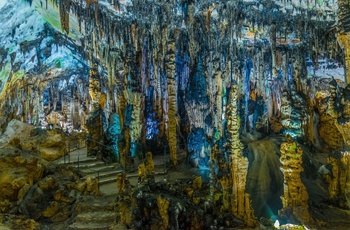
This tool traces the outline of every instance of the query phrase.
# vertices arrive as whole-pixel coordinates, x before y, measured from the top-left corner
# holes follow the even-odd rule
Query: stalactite
[[[61,0],[59,3],[60,14],[60,18],[61,22],[62,31],[67,32],[65,33],[69,34],[69,18],[70,8],[71,0]]]
[[[244,124],[243,131],[245,134],[248,130],[247,126],[249,125],[248,117],[249,109],[249,104],[248,104],[250,97],[251,79],[250,81],[251,76],[250,75],[252,70],[253,64],[251,59],[247,59],[244,64],[243,77],[243,84],[244,102]]]
[[[277,34],[276,27],[276,23],[273,23],[271,26],[270,31],[271,47],[272,65],[272,75],[273,77],[277,77],[278,76],[277,67],[276,47],[276,32]]]
[[[344,51],[345,55],[345,62],[346,70],[345,77],[346,81],[344,81],[348,84],[350,84],[350,39],[349,16],[350,8],[347,0],[340,0],[337,2],[339,7],[338,14],[338,24],[339,32],[337,36],[338,41],[340,45]]]

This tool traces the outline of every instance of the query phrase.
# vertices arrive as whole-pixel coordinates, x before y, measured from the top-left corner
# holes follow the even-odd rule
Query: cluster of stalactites
[[[350,16],[349,18],[350,11],[350,7],[348,1],[344,0],[338,0],[338,8],[339,6],[338,15],[338,24],[337,26],[339,30],[337,37],[340,45],[344,51],[345,55],[345,63],[347,72],[345,73],[346,81],[347,84],[350,84]]]
[[[271,12],[264,2],[261,6],[264,10],[258,10],[249,5],[226,2],[214,4],[187,3],[182,5],[177,1],[173,2],[158,1],[152,7],[135,5],[130,8],[132,14],[137,16],[135,20],[130,20],[127,15],[119,15],[110,11],[102,3],[98,9],[96,0],[87,0],[85,5],[79,5],[75,1],[63,0],[59,2],[66,13],[70,11],[76,14],[79,22],[84,24],[85,39],[83,43],[86,49],[91,51],[91,56],[99,60],[101,66],[105,66],[108,71],[108,84],[105,88],[107,100],[106,108],[115,108],[120,111],[119,116],[123,125],[123,103],[132,104],[137,102],[129,103],[128,95],[135,93],[145,94],[150,85],[156,87],[154,107],[157,112],[157,117],[160,121],[159,136],[168,135],[173,158],[175,160],[177,129],[177,106],[182,106],[177,102],[179,90],[175,78],[176,72],[174,68],[178,53],[185,49],[189,60],[187,69],[194,70],[195,60],[199,55],[203,53],[205,80],[208,86],[203,94],[207,95],[211,103],[201,105],[202,110],[194,109],[196,102],[189,102],[186,97],[185,109],[189,119],[189,127],[214,127],[221,138],[224,130],[222,119],[225,110],[226,96],[224,92],[234,77],[238,84],[243,84],[245,100],[247,102],[253,94],[249,85],[255,84],[256,95],[261,95],[267,105],[270,117],[275,116],[279,109],[281,97],[281,87],[277,82],[280,75],[284,77],[288,86],[288,72],[293,71],[293,76],[297,86],[296,92],[304,91],[300,79],[305,78],[305,66],[299,63],[304,56],[294,50],[304,50],[303,44],[310,44],[309,50],[317,50],[316,55],[322,52],[327,47],[334,49],[332,44],[322,34],[323,29],[327,27],[327,22],[317,27],[313,26],[315,21],[307,21],[307,11],[288,17],[286,13],[278,12],[272,20],[264,16],[266,11],[271,17]],[[253,73],[249,70],[242,71],[242,57],[252,60]],[[133,116],[143,121],[143,109],[138,116],[134,109]],[[205,129],[209,137],[215,136],[214,129]],[[247,124],[248,107],[246,102],[245,108],[246,112],[243,123]],[[311,43],[307,42],[310,38],[318,37],[322,35],[316,42]],[[240,69],[236,72],[246,72],[245,76],[232,74],[236,69]],[[141,95],[136,105],[143,104],[145,98]],[[68,16],[61,12],[61,21],[68,23],[64,18]],[[187,40],[179,45],[178,35],[182,35],[182,40]],[[245,33],[242,25],[246,25],[249,32]],[[304,32],[312,33],[310,37],[303,36]],[[207,117],[213,120],[208,119],[210,124],[205,123]],[[287,23],[288,19],[296,23]],[[289,63],[296,58],[295,63]],[[217,108],[212,107],[216,102]],[[183,14],[176,14],[182,10]],[[263,40],[264,35],[268,42]],[[292,71],[289,66],[295,67]],[[62,26],[65,30],[70,28]],[[230,28],[235,28],[232,33]],[[287,48],[292,44],[292,49]]]

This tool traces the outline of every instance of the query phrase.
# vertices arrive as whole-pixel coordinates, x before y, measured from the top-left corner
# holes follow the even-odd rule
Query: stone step
[[[99,185],[102,185],[116,182],[116,175],[110,175],[112,176],[107,176],[103,178],[100,178]],[[133,178],[138,177],[138,174],[136,173],[132,173],[134,174],[127,174],[126,178]]]
[[[91,200],[85,200],[86,204],[89,205],[100,204],[100,206],[87,207],[83,210],[91,210],[88,212],[83,212],[77,215],[75,219],[75,222],[71,225],[70,225],[68,229],[75,230],[84,230],[82,229],[90,230],[111,229],[111,225],[115,225],[117,214],[116,212],[110,210],[98,211],[91,211],[93,207],[94,208],[99,207],[104,209],[109,208],[104,205],[110,205],[105,201],[101,203],[99,201],[91,203]],[[108,201],[110,197],[106,196],[101,198],[103,199],[104,198]],[[80,211],[81,209],[83,207],[80,207]]]
[[[100,160],[92,162],[84,163],[80,162],[79,167],[81,169],[91,168],[95,168],[103,166],[106,166],[106,163],[102,161],[98,161]],[[74,167],[78,167],[78,164],[73,164]]]
[[[97,174],[98,170],[101,174],[103,172],[116,170],[116,166],[114,165],[97,165],[93,167],[80,168],[82,171],[88,175],[95,174],[97,177]]]
[[[85,196],[80,199],[77,203],[74,209],[75,213],[83,213],[87,210],[90,212],[98,212],[111,211],[114,209],[115,203],[115,195],[106,195],[102,196]]]
[[[95,224],[87,223],[74,223],[73,225],[69,226],[69,230],[107,230],[125,230],[130,229],[125,226],[126,225],[120,224],[103,224],[99,223]]]
[[[106,230],[111,229],[112,224],[108,223],[76,223],[78,222],[74,223],[68,227],[68,230]]]
[[[99,185],[102,185],[111,183],[115,183],[116,181],[116,175],[110,175],[112,176],[108,176],[104,178],[100,178],[99,183]]]
[[[80,159],[79,162],[81,164],[96,162],[101,162],[101,161],[94,157],[90,157],[92,158]],[[68,162],[68,157],[66,157],[66,164],[70,165],[74,165],[78,164],[78,160],[76,159],[73,160],[72,158],[70,162]],[[63,161],[62,163],[64,163]]]
[[[100,176],[99,185],[103,185],[116,182],[116,174],[114,175],[108,176],[101,178]],[[126,178],[130,179],[133,178],[137,178],[138,176],[137,172],[132,174],[127,174]],[[155,172],[155,176],[164,175],[168,172],[161,170]]]
[[[78,222],[87,223],[114,223],[116,220],[117,213],[110,211],[96,211],[94,212],[86,212],[78,214],[75,219],[75,223],[80,223]]]
[[[88,172],[86,176],[84,176],[84,178],[91,177],[97,178],[99,175],[99,178],[100,180],[111,176],[115,176],[119,173],[123,172],[123,170],[111,168],[110,167],[108,171],[100,171],[99,174],[96,172]]]
[[[101,173],[115,171],[122,171],[122,167],[118,164],[114,163],[110,164],[107,164],[103,166],[93,167],[87,168],[88,170],[85,170],[85,173],[89,174],[92,173],[99,171]],[[93,169],[91,170],[89,171],[89,169]]]

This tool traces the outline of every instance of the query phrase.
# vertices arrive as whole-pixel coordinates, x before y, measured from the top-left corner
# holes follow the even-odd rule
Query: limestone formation
[[[254,216],[254,212],[251,205],[250,195],[246,193],[246,180],[248,169],[248,159],[242,155],[243,146],[239,138],[239,130],[240,122],[238,121],[239,117],[237,115],[237,85],[232,85],[227,111],[228,129],[229,135],[230,162],[230,172],[231,176],[230,179],[231,195],[230,193],[231,198],[229,201],[229,208],[231,208],[234,215],[241,218],[245,220],[248,226],[254,226],[256,221]]]
[[[89,92],[91,99],[91,104],[90,113],[87,119],[86,125],[88,133],[87,144],[87,154],[90,156],[96,156],[101,159],[104,157],[102,152],[104,148],[104,142],[101,138],[103,135],[103,127],[105,120],[105,116],[102,107],[104,103],[101,101],[103,97],[102,97],[100,85],[100,80],[97,67],[96,65],[90,72],[89,87]]]
[[[169,200],[167,198],[160,195],[160,196],[157,197],[157,204],[159,211],[159,213],[162,219],[161,225],[161,229],[167,229],[169,225],[169,214],[168,216],[169,208]]]
[[[64,156],[66,154],[66,150],[68,143],[65,143],[66,137],[64,133],[61,129],[43,130],[39,128],[35,128],[35,126],[24,123],[17,120],[12,120],[9,124],[3,136],[0,137],[0,144],[2,143],[8,145],[24,150],[30,151],[34,153],[38,156],[48,161],[52,161]]]
[[[350,185],[349,168],[350,170],[349,163],[349,153],[345,151],[337,155],[332,155],[328,157],[327,162],[331,167],[331,173],[326,175],[326,179],[328,183],[328,188],[330,199],[339,205],[345,207],[349,207],[350,203]]]
[[[280,216],[281,215],[288,210],[291,210],[294,216],[303,223],[307,223],[311,221],[308,210],[308,194],[305,186],[301,180],[300,174],[303,170],[302,163],[302,150],[292,138],[287,134],[287,140],[281,144],[280,150],[281,154],[280,160],[282,165],[281,166],[281,170],[284,176],[284,192],[283,196],[281,196],[283,208],[280,212]]]
[[[32,186],[42,177],[44,169],[44,162],[37,158],[29,154],[22,153],[22,151],[18,149],[14,148],[1,148],[0,151],[1,155],[0,160],[0,166],[1,170],[0,176],[1,180],[0,181],[1,185],[0,188],[1,192],[0,198],[4,201],[14,201],[21,200],[31,186]]]
[[[169,144],[171,161],[174,167],[178,164],[177,159],[177,124],[176,120],[177,112],[177,81],[175,73],[175,46],[174,35],[175,37],[174,31],[170,31],[167,43],[167,49],[165,59],[166,64],[165,69],[167,76],[167,96],[166,101],[167,99],[168,114],[165,115],[168,116],[167,127],[166,126],[168,140]]]
[[[145,163],[146,173],[149,174],[153,174],[154,172],[154,163],[152,158],[152,154],[151,152],[147,152],[146,155]]]

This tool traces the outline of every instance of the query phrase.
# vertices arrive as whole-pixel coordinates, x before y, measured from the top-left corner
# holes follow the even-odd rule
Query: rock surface
[[[14,148],[1,148],[0,151],[0,192],[1,190],[0,196],[1,200],[8,200],[12,202],[15,201],[22,200],[28,189],[36,183],[42,177],[44,169],[44,162],[31,154],[25,153],[18,149]]]
[[[66,137],[61,130],[48,130],[35,127],[17,120],[12,120],[9,124],[6,130],[2,136],[0,136],[0,142],[3,146],[8,145],[16,147],[22,150],[26,150],[35,154],[39,157],[47,161],[52,161],[57,159],[63,156],[66,152],[67,145],[65,141]]]
[[[281,170],[284,176],[284,193],[281,197],[283,207],[279,214],[284,218],[292,218],[287,216],[292,215],[303,224],[309,223],[311,220],[309,215],[308,204],[308,194],[306,188],[301,179],[300,173],[304,170],[302,166],[302,149],[292,140],[290,136],[287,136],[287,141],[281,144],[280,151],[281,149],[281,155],[280,159],[281,163]]]

